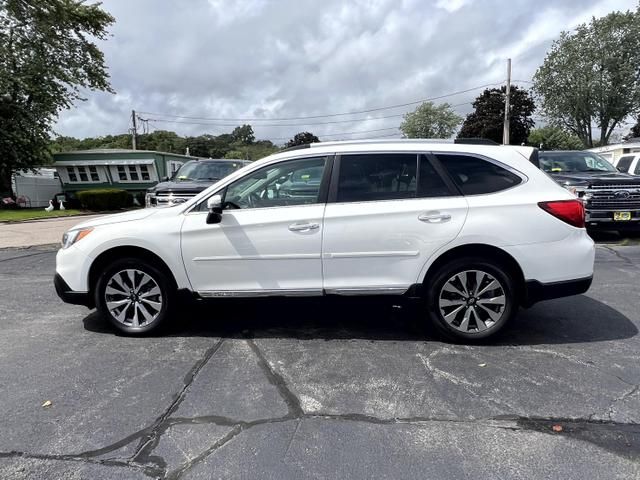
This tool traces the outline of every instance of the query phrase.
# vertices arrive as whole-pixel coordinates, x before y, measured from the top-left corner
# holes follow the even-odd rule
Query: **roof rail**
[[[460,144],[483,145],[491,145],[496,146],[500,144],[490,139],[484,138],[456,138],[453,143]]]
[[[310,148],[311,144],[307,143],[303,144],[297,145],[290,147],[286,148],[280,151],[283,152],[292,151],[301,149]]]
[[[310,147],[317,147],[337,145],[366,144],[400,143],[453,143],[453,139],[359,139],[357,140],[351,140],[329,141],[310,144]]]
[[[330,141],[317,143],[313,143],[307,146],[316,147],[338,145],[378,144],[387,143],[416,143],[453,144],[451,143],[460,144],[493,145],[500,145],[493,140],[481,138],[458,138],[454,139],[368,139]]]

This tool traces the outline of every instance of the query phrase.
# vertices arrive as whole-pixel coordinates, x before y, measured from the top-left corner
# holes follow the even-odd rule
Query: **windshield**
[[[539,159],[541,168],[545,171],[550,173],[571,172],[617,172],[616,168],[606,160],[598,155],[590,152],[552,152],[547,153],[540,153]]]
[[[193,161],[185,163],[176,173],[174,179],[177,181],[205,181],[220,180],[243,166],[241,162],[205,162]]]

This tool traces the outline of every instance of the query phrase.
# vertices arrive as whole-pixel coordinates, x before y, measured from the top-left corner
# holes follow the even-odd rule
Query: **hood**
[[[122,213],[110,214],[104,215],[75,225],[71,229],[75,229],[89,227],[93,227],[110,224],[132,221],[141,220],[147,218],[159,211],[156,209],[140,209]]]
[[[548,172],[556,182],[563,184],[590,184],[609,183],[632,184],[636,184],[640,185],[640,178],[635,176],[620,172],[568,172],[564,173],[560,172]]]
[[[166,193],[189,193],[196,194],[204,190],[219,180],[208,180],[206,181],[168,181],[159,183],[147,190],[148,192],[157,193],[161,192]]]

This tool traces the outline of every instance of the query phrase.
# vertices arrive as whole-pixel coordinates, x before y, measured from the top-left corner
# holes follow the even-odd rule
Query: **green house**
[[[71,197],[78,191],[99,188],[116,188],[128,191],[133,195],[143,192],[166,177],[170,177],[184,163],[191,160],[198,160],[194,157],[162,152],[139,150],[115,149],[97,149],[53,154],[54,160],[53,165],[57,171],[63,187],[63,191]]]

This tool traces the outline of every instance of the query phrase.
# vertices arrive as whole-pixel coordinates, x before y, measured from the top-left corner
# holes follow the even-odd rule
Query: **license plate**
[[[614,212],[614,221],[627,221],[631,220],[631,212]]]

